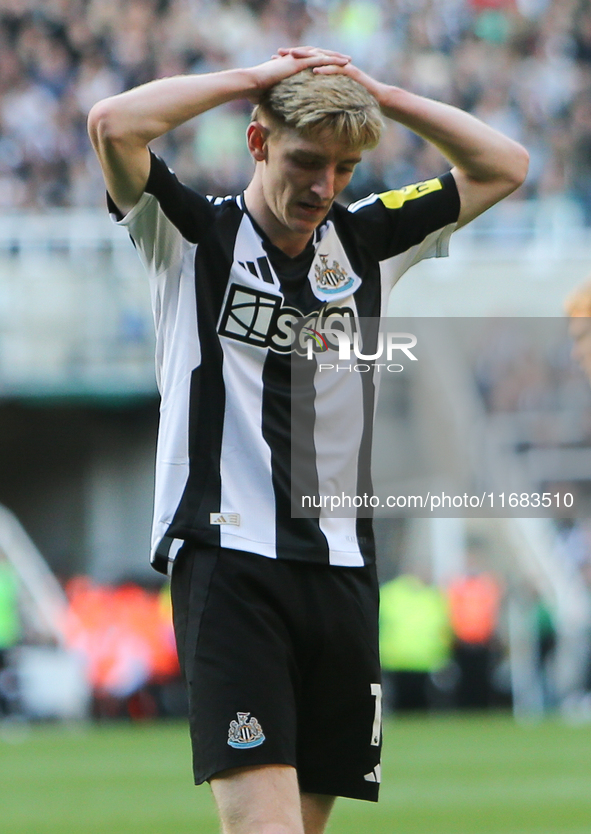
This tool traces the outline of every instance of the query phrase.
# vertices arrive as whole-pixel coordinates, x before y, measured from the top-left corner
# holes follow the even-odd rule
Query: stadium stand
[[[524,194],[531,199],[565,192],[588,226],[591,220],[591,6],[588,0],[323,0],[44,0],[12,0],[3,4],[0,16],[0,205],[6,208],[97,205],[103,202],[102,185],[86,134],[85,118],[94,101],[155,77],[191,71],[200,72],[249,63],[268,57],[280,43],[315,42],[350,53],[366,70],[414,91],[447,100],[469,110],[527,145],[533,161]],[[165,137],[158,148],[183,179],[200,188],[240,189],[248,175],[249,159],[238,153],[249,108],[239,102]],[[406,130],[390,126],[386,140],[355,182],[360,193],[387,183],[415,181],[439,172],[442,161]]]
[[[14,509],[61,580],[83,572],[105,584],[146,575],[153,447],[157,414],[151,317],[144,277],[128,239],[106,217],[102,179],[86,133],[86,114],[97,100],[158,76],[214,70],[266,60],[280,44],[315,43],[350,53],[355,62],[382,79],[465,108],[523,143],[531,153],[530,175],[520,192],[458,234],[450,262],[420,265],[397,287],[391,314],[413,316],[561,316],[566,292],[589,273],[591,209],[591,0],[63,0],[4,0],[0,7],[0,454],[0,498]],[[393,447],[392,414],[399,408],[402,439],[435,398],[462,442],[469,427],[492,462],[486,491],[502,489],[509,472],[529,462],[522,490],[532,491],[547,481],[576,484],[584,508],[591,507],[589,388],[567,365],[564,341],[539,367],[501,351],[496,334],[443,398],[437,385],[444,356],[438,351],[404,404],[399,388],[376,434],[382,449]],[[515,712],[531,713],[544,708],[532,682],[536,675],[528,589],[533,588],[558,616],[558,699],[590,689],[591,681],[583,680],[589,655],[587,588],[591,587],[591,532],[579,519],[570,519],[585,542],[582,555],[566,557],[553,519],[518,518],[481,526],[475,532],[490,539],[493,557],[516,581],[507,615]],[[230,193],[246,185],[251,163],[243,144],[249,104],[240,101],[206,114],[153,144],[184,181],[204,192]],[[416,136],[391,122],[380,146],[363,161],[345,199],[438,175],[446,164]],[[463,537],[474,532],[460,518],[404,519],[405,551],[415,558],[428,552],[442,581]],[[444,443],[459,462],[467,443]],[[405,440],[397,446],[399,461],[415,448]],[[469,461],[465,465],[474,484],[482,472]]]

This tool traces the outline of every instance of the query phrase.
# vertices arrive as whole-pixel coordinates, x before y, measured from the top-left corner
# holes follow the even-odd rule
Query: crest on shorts
[[[238,720],[231,720],[228,735],[228,744],[235,748],[241,749],[252,748],[261,745],[265,740],[261,725],[254,716],[249,718],[250,712],[237,712],[237,716]]]
[[[341,292],[353,286],[354,279],[346,274],[347,273],[334,258],[330,267],[328,263],[328,255],[319,254],[321,264],[315,264],[315,277],[317,288],[323,292],[328,294]]]

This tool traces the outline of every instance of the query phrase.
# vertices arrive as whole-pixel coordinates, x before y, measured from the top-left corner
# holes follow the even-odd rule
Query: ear
[[[246,135],[248,148],[252,156],[256,162],[266,161],[267,157],[267,140],[270,133],[270,130],[257,120],[249,124]]]

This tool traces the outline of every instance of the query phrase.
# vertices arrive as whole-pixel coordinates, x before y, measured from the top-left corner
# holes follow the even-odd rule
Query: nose
[[[327,202],[333,200],[335,196],[335,170],[332,166],[328,166],[319,172],[312,187],[312,191],[318,198],[324,202]]]

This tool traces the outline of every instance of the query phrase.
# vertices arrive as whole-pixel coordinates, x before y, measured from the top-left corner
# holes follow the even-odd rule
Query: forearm
[[[131,90],[98,102],[91,110],[88,121],[89,135],[101,165],[107,188],[120,209],[125,212],[134,206],[144,190],[149,176],[150,160],[148,146],[151,141],[208,110],[238,98],[246,98],[257,101],[262,91],[281,80],[309,67],[344,65],[349,62],[349,57],[311,47],[296,49],[294,54],[279,55],[268,61],[247,69],[235,69],[208,74],[179,76],[156,80]]]
[[[228,70],[200,75],[190,75],[159,79],[99,102],[92,110],[89,117],[91,135],[94,130],[115,140],[146,145],[155,138],[210,109],[238,98],[247,98],[256,101],[262,91],[282,80],[309,67],[332,66],[341,66],[349,62],[349,57],[312,47],[304,47],[293,50],[294,54],[278,55],[268,61],[250,68]]]
[[[447,159],[473,181],[485,182],[502,178],[514,179],[516,186],[521,183],[525,174],[527,155],[521,145],[469,114],[453,106],[417,95],[399,88],[378,84],[376,88],[377,97],[384,115],[404,125],[437,147]]]
[[[252,95],[257,89],[256,75],[250,70],[236,69],[207,74],[178,76],[159,79],[99,102],[91,111],[90,123],[95,125],[97,132],[114,139],[146,145],[154,139],[208,110],[232,100]]]
[[[471,115],[453,106],[423,97],[399,88],[379,82],[352,64],[339,67],[324,67],[314,70],[326,74],[338,72],[348,75],[364,86],[377,100],[385,116],[402,124],[438,148],[451,164],[460,199],[460,210],[457,223],[458,227],[466,224],[519,187],[526,177],[529,157],[524,147]]]

